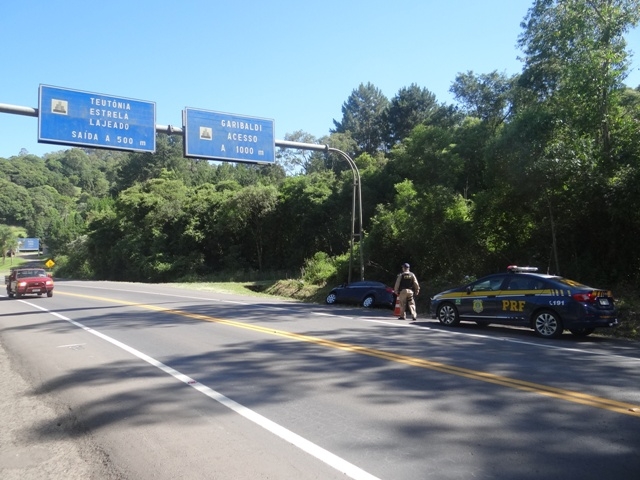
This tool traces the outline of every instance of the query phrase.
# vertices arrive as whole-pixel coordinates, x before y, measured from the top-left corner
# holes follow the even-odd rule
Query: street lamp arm
[[[283,148],[288,148],[308,150],[312,150],[319,151],[328,152],[330,149],[328,145],[317,144],[313,144],[298,142],[282,140],[275,140],[275,146]]]

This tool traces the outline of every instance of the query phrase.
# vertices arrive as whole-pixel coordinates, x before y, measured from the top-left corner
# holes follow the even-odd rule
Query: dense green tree
[[[610,138],[612,123],[616,121],[612,110],[619,100],[628,70],[629,56],[624,35],[640,21],[640,0],[535,0],[522,25],[524,30],[518,42],[525,54],[525,66],[520,82],[539,99],[549,103],[561,118],[579,133],[585,133],[593,136],[606,155],[611,155]]]
[[[12,253],[16,249],[17,245],[17,239],[11,229],[8,225],[0,224],[0,247],[4,265],[7,255]]]
[[[378,205],[376,213],[372,220],[371,231],[366,240],[367,246],[365,251],[375,253],[374,261],[382,265],[382,271],[395,272],[400,263],[407,261],[415,266],[411,269],[424,279],[424,288],[426,292],[435,285],[446,283],[459,283],[463,275],[475,271],[479,249],[474,247],[476,243],[473,239],[472,204],[447,187],[436,186],[427,190],[418,190],[409,179],[395,185],[397,193],[391,205]],[[368,263],[373,259],[368,253]],[[385,281],[393,281],[391,276]]]
[[[509,135],[517,135],[519,141],[502,149],[505,154],[494,157],[514,160],[512,153],[520,150],[522,170],[519,178],[507,177],[519,182],[520,191],[511,190],[504,193],[511,195],[523,192],[522,187],[531,184],[539,186],[526,200],[533,213],[538,212],[538,231],[531,232],[531,238],[545,238],[549,243],[555,269],[582,278],[598,275],[598,271],[634,269],[628,258],[618,263],[621,244],[637,229],[628,222],[621,200],[630,201],[623,186],[629,179],[627,166],[637,156],[629,146],[634,136],[634,130],[623,107],[625,91],[623,81],[627,72],[629,55],[623,35],[640,19],[640,3],[636,0],[539,0],[534,3],[522,25],[525,30],[518,41],[525,54],[525,67],[519,82],[519,111],[515,125],[521,127],[519,132],[510,127]],[[540,127],[533,130],[520,119],[537,118],[532,125]],[[599,218],[597,229],[592,228],[592,218]],[[493,196],[494,201],[501,201],[499,196]]]
[[[106,167],[105,162],[94,155],[92,155],[81,149],[74,148],[51,154],[47,156],[45,161],[49,170],[58,174],[65,178],[81,191],[95,197],[102,197],[107,195],[109,190],[109,184],[104,173]]]
[[[15,184],[27,188],[50,184],[50,174],[46,167],[45,162],[35,155],[24,155],[26,156],[12,157],[8,160],[0,159],[0,170],[4,175],[6,179]]]
[[[273,215],[276,207],[278,194],[274,186],[255,185],[243,188],[237,192],[224,203],[224,213],[227,223],[235,233],[236,245],[250,244],[252,248],[245,251],[245,258],[254,259],[257,270],[261,271],[263,267],[264,250],[266,246],[266,227],[269,222],[269,217]]]
[[[54,211],[48,219],[42,237],[52,255],[74,253],[71,249],[74,241],[82,236],[85,232],[86,226],[84,220],[80,214],[75,210],[66,215]]]
[[[215,184],[225,181],[232,181],[236,182],[242,186],[249,186],[259,184],[271,184],[276,185],[283,180],[286,176],[283,166],[270,164],[265,165],[255,164],[239,163],[235,164],[227,162],[223,162],[215,167],[215,172],[211,175],[210,182]]]
[[[411,86],[401,88],[396,95],[392,98],[390,103],[384,114],[386,133],[385,131],[387,148],[390,149],[409,135],[412,129],[430,119],[438,108],[435,95],[425,88],[421,88],[414,84],[409,85]]]
[[[34,212],[31,198],[28,189],[22,186],[7,180],[0,179],[0,222],[13,225],[22,225],[26,221],[33,216]]]
[[[510,113],[512,86],[515,77],[510,78],[495,71],[488,74],[476,75],[471,71],[457,75],[455,80],[450,89],[457,99],[461,103],[466,114],[480,119],[485,122],[494,130],[506,120]]]
[[[130,152],[107,149],[84,149],[94,166],[103,173],[106,180],[109,186],[109,191],[113,190],[118,177],[118,173],[122,165],[128,161]],[[49,156],[45,155],[45,159],[49,161]]]
[[[174,172],[177,175],[184,180],[189,177],[191,169],[189,168],[190,160],[183,157],[182,142],[171,136],[159,134],[156,141],[156,153],[147,152],[143,153],[130,153],[127,159],[119,165],[118,173],[114,187],[116,193],[126,189],[138,183],[141,183],[159,177],[163,170]]]
[[[198,254],[183,233],[190,220],[186,218],[185,207],[188,203],[189,190],[181,180],[173,178],[171,173],[164,170],[162,177],[138,184],[122,192],[118,197],[113,207],[97,214],[90,224],[87,242],[87,249],[92,257],[91,269],[107,278],[119,280],[125,279],[151,281],[163,281],[185,275],[199,263]]]
[[[288,178],[279,189],[279,197],[273,221],[275,229],[270,236],[271,264],[280,269],[295,271],[303,264],[305,259],[312,257],[314,253],[321,251],[333,255],[343,252],[348,242],[348,224],[341,221],[349,214],[350,210],[340,212],[335,191],[337,186],[335,175],[330,170],[307,175]],[[343,225],[344,231],[338,230]]]
[[[63,208],[64,198],[52,187],[45,186],[28,189],[33,207],[33,215],[25,220],[24,224],[32,237],[44,238],[45,230],[49,228],[52,219],[59,215],[59,207],[65,214],[69,213],[68,203]]]
[[[155,281],[166,280],[168,275],[175,274],[173,262],[185,253],[182,247],[182,233],[185,222],[185,206],[188,196],[188,189],[180,179],[171,178],[175,175],[165,170],[164,178],[151,179],[141,184],[137,184],[123,192],[118,198],[116,204],[119,213],[123,238],[120,244],[121,251],[129,250],[126,253],[131,262],[130,268],[137,274],[138,278]]]
[[[386,167],[392,182],[397,183],[406,179],[411,180],[420,190],[437,185],[445,185],[451,189],[458,184],[463,167],[463,160],[455,152],[454,134],[455,130],[431,126],[421,125],[413,130],[410,136],[405,139],[402,144],[395,148],[391,154],[391,161]]]
[[[97,278],[107,280],[133,280],[140,277],[136,275],[129,275],[129,250],[124,239],[126,222],[121,222],[115,207],[114,209],[101,212],[92,218],[88,226],[88,232],[85,239],[87,269],[91,271]]]
[[[335,128],[331,133],[349,133],[356,143],[357,151],[346,151],[350,156],[354,157],[361,153],[368,153],[373,154],[384,146],[386,128],[385,127],[385,113],[390,102],[379,89],[369,82],[365,85],[361,83],[358,88],[353,91],[342,107],[342,121],[333,120]]]
[[[225,267],[224,263],[228,258],[232,234],[232,226],[227,224],[224,214],[224,206],[226,201],[242,188],[237,181],[227,180],[214,185],[206,184],[196,187],[185,204],[185,216],[187,220],[184,233],[194,245],[194,250],[199,252],[203,263],[195,267],[202,273],[209,271],[220,271]]]

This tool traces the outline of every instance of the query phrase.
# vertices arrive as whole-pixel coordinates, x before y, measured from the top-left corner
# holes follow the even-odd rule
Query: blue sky
[[[433,92],[439,102],[454,103],[449,89],[457,74],[471,70],[478,74],[495,71],[513,74],[521,72],[517,42],[523,20],[533,0],[326,0],[322,1],[264,0],[185,0],[178,2],[139,0],[112,0],[108,2],[88,2],[84,0],[25,0],[4,2],[0,10],[0,103],[30,107],[38,106],[38,89],[40,84],[156,102],[156,124],[181,126],[182,110],[186,107],[274,119],[276,139],[284,139],[285,134],[301,130],[318,137],[328,134],[335,120],[342,120],[341,106],[360,84],[370,82],[390,99],[401,89],[414,83]],[[37,156],[67,147],[37,143],[37,118],[0,113],[0,157],[16,156],[23,147]],[[627,85],[640,86],[640,33],[637,28],[626,38],[630,48],[636,52]]]

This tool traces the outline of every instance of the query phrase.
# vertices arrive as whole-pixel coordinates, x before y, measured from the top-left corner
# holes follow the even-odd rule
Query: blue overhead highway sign
[[[184,141],[185,156],[206,159],[255,163],[275,163],[275,156],[274,123],[272,119],[249,117],[241,115],[188,108],[183,111]]]
[[[38,251],[40,247],[40,238],[22,238],[18,240],[18,251]]]
[[[129,99],[106,94],[91,93],[63,88],[39,85],[38,142],[114,149],[132,151],[155,152],[156,140],[156,114],[154,102]]]

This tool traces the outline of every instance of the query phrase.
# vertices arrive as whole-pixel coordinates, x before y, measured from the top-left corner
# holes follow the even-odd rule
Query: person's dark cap
[[[405,263],[401,266],[404,268],[410,268],[410,265],[407,263]]]

